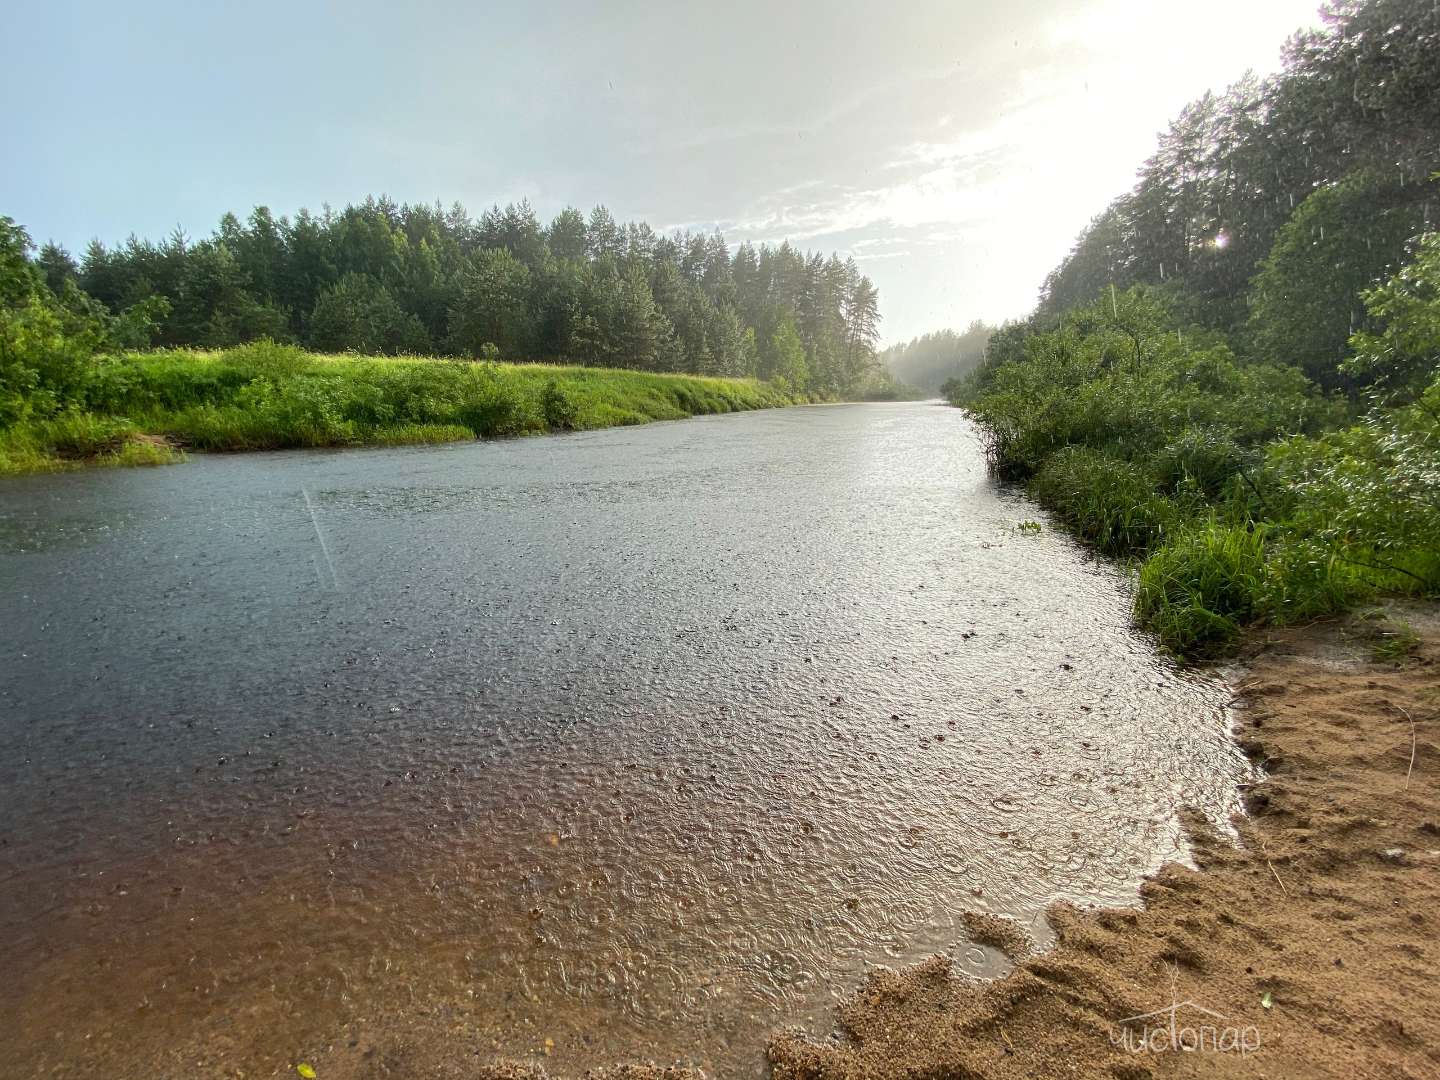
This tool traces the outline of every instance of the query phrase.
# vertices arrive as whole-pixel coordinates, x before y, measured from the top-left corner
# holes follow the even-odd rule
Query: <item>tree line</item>
[[[1433,227],[1440,138],[1440,9],[1430,0],[1341,0],[1322,10],[1323,27],[1294,34],[1284,48],[1282,70],[1267,80],[1248,75],[1221,94],[1208,93],[1188,106],[1161,136],[1157,150],[1140,168],[1137,185],[1094,219],[1044,285],[1038,315],[1051,326],[1066,309],[1090,303],[1102,289],[1157,285],[1171,297],[1184,320],[1229,333],[1240,348],[1258,358],[1297,365],[1327,388],[1348,382],[1339,368],[1353,332],[1374,325],[1360,294],[1391,275],[1413,252],[1419,236]]]
[[[179,230],[160,243],[133,237],[113,248],[94,240],[78,261],[54,242],[41,246],[34,263],[56,297],[77,291],[116,314],[149,303],[155,345],[219,348],[261,339],[291,342],[322,351],[540,360],[705,375],[751,376],[780,381],[793,390],[824,395],[850,394],[875,371],[879,318],[877,290],[851,260],[798,250],[789,244],[729,247],[719,232],[659,234],[644,223],[618,223],[603,206],[586,215],[569,207],[544,226],[527,202],[492,208],[475,220],[459,205],[400,204],[373,196],[358,206],[278,218],[261,205],[243,222],[227,213],[212,236],[194,241]]]

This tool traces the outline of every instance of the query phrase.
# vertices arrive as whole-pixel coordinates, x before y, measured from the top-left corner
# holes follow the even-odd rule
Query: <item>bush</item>
[[[1255,465],[1256,455],[1242,447],[1231,433],[1218,428],[1191,428],[1169,443],[1155,455],[1153,466],[1156,480],[1161,488],[1174,493],[1187,489],[1212,498],[1217,496],[1238,476]]]
[[[0,215],[0,429],[29,418],[44,419],[83,402],[86,386],[103,350],[147,339],[156,319],[168,308],[166,301],[150,298],[112,318],[104,306],[78,289],[73,281],[66,281],[59,296],[52,292],[38,267],[29,260],[31,245],[28,235],[9,218]]]
[[[575,400],[552,379],[546,385],[542,405],[542,410],[546,424],[552,430],[566,431],[575,429],[578,412]]]
[[[314,368],[315,362],[311,356],[297,346],[279,343],[266,339],[226,350],[219,354],[222,367],[252,379],[266,379],[273,382],[279,382],[291,379]]]
[[[1391,320],[1384,334],[1356,335],[1368,372],[1386,371],[1384,407],[1347,424],[1346,405],[1323,395],[1294,367],[1240,361],[1215,333],[1176,326],[1162,297],[1144,289],[1108,294],[1098,304],[1071,310],[1050,323],[1005,328],[992,339],[991,358],[969,377],[946,391],[984,425],[993,466],[1002,474],[1028,479],[1034,494],[1086,540],[1108,553],[1148,555],[1139,573],[1136,616],[1177,653],[1208,655],[1224,650],[1248,621],[1286,622],[1337,612],[1378,593],[1432,594],[1440,590],[1440,384],[1433,353],[1440,312],[1440,244],[1427,242],[1420,260],[1390,285],[1367,294],[1375,316]]]

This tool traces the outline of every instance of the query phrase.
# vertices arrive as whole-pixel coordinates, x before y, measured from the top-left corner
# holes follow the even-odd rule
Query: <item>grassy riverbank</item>
[[[1297,368],[1248,359],[1222,335],[1183,324],[1159,293],[1137,287],[1043,323],[1038,319],[996,334],[988,362],[969,380],[949,386],[949,398],[985,426],[992,463],[1002,475],[1019,480],[1081,538],[1106,554],[1132,559],[1137,569],[1136,617],[1174,653],[1197,658],[1229,651],[1249,623],[1292,624],[1344,611],[1381,596],[1437,594],[1440,582],[1440,382],[1423,333],[1439,306],[1427,299],[1412,322],[1393,317],[1385,335],[1356,335],[1349,369],[1366,372],[1369,390],[1352,396],[1323,392]],[[1399,280],[1368,295],[1374,309],[1411,287]],[[1440,282],[1440,238],[1425,248]]]
[[[184,449],[230,451],[329,446],[397,445],[600,428],[788,405],[803,400],[773,385],[750,379],[701,377],[586,367],[323,355],[269,342],[220,351],[129,352],[96,360],[75,393],[73,406],[45,419],[27,418],[0,430],[0,474],[64,469],[83,464],[148,464],[175,460]]]

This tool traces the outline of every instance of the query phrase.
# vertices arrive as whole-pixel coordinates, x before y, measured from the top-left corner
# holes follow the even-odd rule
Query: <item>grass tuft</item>
[[[1412,625],[1383,608],[1371,608],[1357,613],[1348,623],[1348,630],[1351,636],[1367,644],[1371,657],[1376,663],[1399,667],[1414,657],[1422,644],[1422,640]]]
[[[1183,655],[1199,657],[1220,654],[1237,640],[1242,625],[1256,616],[1268,589],[1264,533],[1260,527],[1228,526],[1212,521],[1187,527],[1148,557],[1140,567],[1135,605],[1139,622],[1154,631],[1167,646]]]

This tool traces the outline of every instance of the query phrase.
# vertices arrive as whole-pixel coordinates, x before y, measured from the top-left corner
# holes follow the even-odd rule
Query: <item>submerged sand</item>
[[[1057,944],[992,984],[963,979],[941,956],[900,972],[877,971],[838,1012],[836,1031],[824,1039],[800,1032],[778,1033],[767,1050],[776,1080],[948,1077],[1427,1077],[1440,1076],[1440,994],[1435,988],[1440,886],[1440,613],[1429,609],[1406,612],[1423,639],[1415,655],[1397,664],[1377,664],[1354,632],[1338,622],[1264,634],[1248,650],[1248,676],[1238,687],[1239,741],[1268,774],[1245,794],[1250,816],[1236,822],[1238,838],[1218,835],[1197,818],[1189,823],[1195,868],[1171,865],[1143,886],[1140,908],[1084,912],[1062,905],[1049,912]],[[544,1077],[543,1067],[499,1062],[476,1071],[472,1057],[465,1072],[457,1061],[453,1076]],[[694,1076],[683,1068],[631,1065],[588,1076],[632,1080]],[[976,926],[972,930],[1021,953],[1025,945],[1001,926]],[[374,1061],[357,1063],[359,1077],[402,1074]],[[1171,1038],[1201,1045],[1187,1053],[1169,1044]]]

